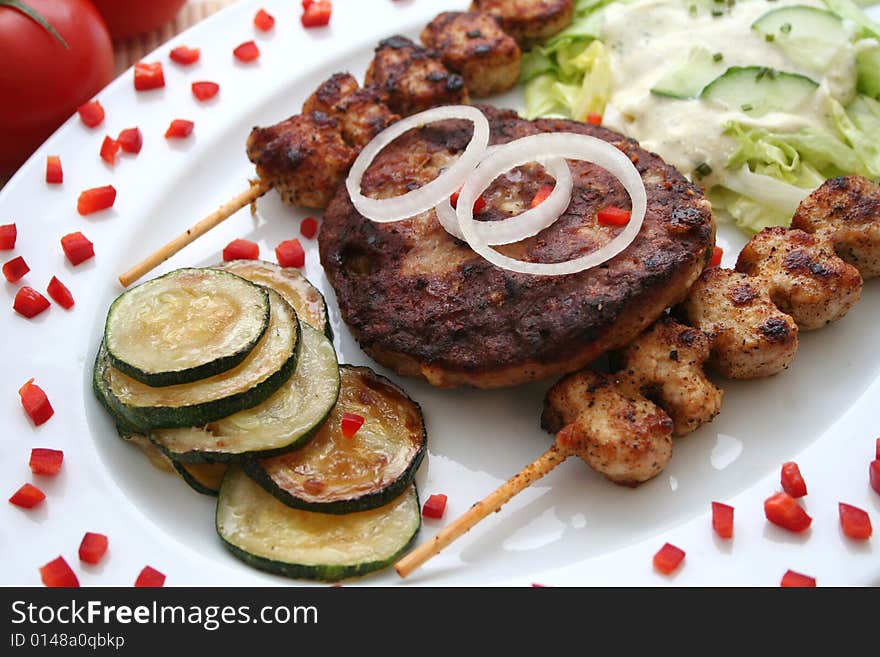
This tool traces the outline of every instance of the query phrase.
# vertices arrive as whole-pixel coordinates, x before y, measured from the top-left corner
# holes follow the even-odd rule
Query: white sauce
[[[723,183],[727,159],[736,147],[733,139],[722,134],[724,122],[732,119],[753,125],[781,130],[794,130],[826,124],[826,100],[829,95],[845,103],[855,94],[854,47],[848,45],[842,48],[823,71],[809,70],[788,58],[779,47],[751,28],[753,22],[768,11],[785,6],[804,5],[825,9],[825,5],[817,0],[737,0],[732,6],[717,4],[725,10],[722,16],[712,16],[703,0],[634,0],[605,7],[602,39],[610,51],[614,84],[605,117],[607,125],[639,141],[644,148],[655,152],[690,177],[698,165],[705,163],[712,167],[713,174],[699,182],[707,187]],[[713,53],[722,53],[725,66],[762,66],[805,75],[820,83],[820,88],[812,105],[800,109],[798,114],[773,113],[753,118],[740,111],[722,111],[718,106],[698,99],[684,100],[661,97],[649,92],[659,79],[683,62],[692,48],[700,44]],[[696,16],[688,8],[695,3],[700,8]]]

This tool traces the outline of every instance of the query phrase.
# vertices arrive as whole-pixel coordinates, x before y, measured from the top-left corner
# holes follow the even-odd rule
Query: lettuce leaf
[[[735,220],[737,225],[748,232],[756,232],[770,225],[787,225],[801,198],[828,178],[854,174],[876,179],[880,176],[880,145],[876,137],[880,132],[880,102],[860,94],[845,108],[832,98],[828,99],[832,120],[827,128],[813,128],[787,132],[776,131],[732,121],[725,124],[725,132],[736,141],[737,147],[728,162],[728,175],[721,187],[710,189],[710,200]]]

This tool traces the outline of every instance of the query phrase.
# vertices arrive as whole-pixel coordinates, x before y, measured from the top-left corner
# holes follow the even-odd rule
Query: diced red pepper
[[[663,547],[654,555],[653,560],[654,568],[664,574],[670,574],[677,569],[685,558],[685,552],[679,548],[669,543],[665,543]]]
[[[877,494],[880,495],[880,459],[876,459],[869,464],[869,475],[870,485]]]
[[[111,165],[115,165],[117,155],[120,149],[120,145],[117,140],[113,139],[108,134],[104,139],[100,151],[100,158]]]
[[[19,507],[29,509],[34,507],[43,502],[46,496],[40,489],[29,483],[26,483],[9,498],[9,502]]]
[[[192,83],[191,88],[195,98],[200,101],[206,101],[216,96],[220,89],[219,84],[209,81],[198,81]]]
[[[39,314],[49,308],[50,302],[39,292],[28,286],[24,286],[17,291],[14,299],[13,308],[19,314],[29,319]]]
[[[72,265],[76,266],[94,256],[94,250],[93,243],[84,236],[81,232],[77,231],[66,235],[61,238],[61,244],[67,258]]]
[[[875,446],[875,459],[880,459],[880,438],[877,438]]]
[[[782,465],[781,472],[781,484],[784,491],[793,498],[798,498],[807,495],[807,488],[798,466],[795,462],[787,462]]]
[[[86,532],[83,537],[78,552],[80,560],[86,563],[93,564],[97,564],[107,551],[109,543],[107,536],[99,533]]]
[[[259,258],[259,245],[254,242],[242,239],[235,239],[224,248],[222,253],[224,261],[243,259],[253,260]]]
[[[28,273],[30,270],[23,257],[19,256],[3,264],[2,269],[3,274],[7,281],[11,283],[15,283]]]
[[[764,504],[765,516],[772,523],[787,530],[798,533],[804,531],[810,526],[812,519],[793,497],[784,492],[780,492],[765,500]]]
[[[54,410],[51,405],[45,392],[41,387],[33,383],[34,379],[30,378],[25,384],[20,387],[19,392],[23,408],[32,420],[35,426],[39,426],[46,422],[54,414]]]
[[[714,246],[711,258],[709,264],[710,267],[716,267],[720,266],[722,260],[723,254],[723,249],[717,245]]]
[[[718,502],[712,502],[712,524],[714,530],[719,537],[726,539],[732,538],[733,534],[734,518],[734,507]]]
[[[237,46],[233,51],[235,58],[243,62],[251,62],[257,59],[260,54],[259,48],[254,41],[247,41]]]
[[[63,171],[60,158],[59,156],[49,155],[51,156],[47,156],[46,169],[46,182],[49,184],[59,184],[63,183]]]
[[[32,448],[29,462],[29,467],[34,474],[41,475],[56,475],[60,472],[63,461],[64,451],[45,448]]]
[[[200,57],[200,48],[190,48],[186,46],[178,46],[171,50],[169,54],[170,59],[179,64],[184,66],[188,66],[197,62]]]
[[[10,250],[14,249],[17,237],[17,231],[16,224],[12,223],[13,224],[0,225],[0,250]]]
[[[300,231],[303,236],[309,239],[314,238],[318,230],[318,221],[314,217],[308,216],[301,222]]]
[[[597,126],[601,125],[603,117],[598,113],[592,112],[587,115],[586,119],[588,123],[592,125]]]
[[[812,577],[790,570],[788,570],[783,576],[780,583],[780,587],[816,587],[816,579]]]
[[[165,575],[150,566],[145,566],[139,574],[134,584],[135,587],[150,587],[155,588],[162,587],[165,581],[166,577]]]
[[[621,226],[625,225],[630,221],[631,215],[630,211],[611,206],[600,209],[597,213],[597,220],[600,225],[613,226]]]
[[[85,103],[76,109],[83,123],[91,128],[96,127],[102,123],[105,117],[105,112],[98,99]]]
[[[123,152],[135,154],[139,153],[143,144],[143,140],[141,132],[138,127],[133,127],[131,128],[123,129],[119,134],[117,141]]]
[[[346,438],[352,438],[357,433],[364,423],[365,421],[364,417],[357,414],[349,413],[344,413],[341,419],[341,431]]]
[[[69,309],[73,307],[75,303],[74,299],[70,291],[57,277],[53,276],[48,285],[47,290],[50,297],[64,309]]]
[[[142,91],[165,87],[164,73],[161,62],[146,63],[144,62],[139,62],[134,65],[134,86],[137,91]]]
[[[304,10],[308,8],[308,7],[312,4],[317,0],[301,0],[301,5]]]
[[[542,203],[550,196],[553,191],[554,187],[548,184],[544,184],[540,188],[533,198],[530,205],[531,208],[535,208]]]
[[[43,584],[47,587],[57,587],[74,588],[80,586],[77,576],[70,567],[63,557],[59,556],[54,560],[42,566],[39,570]]]
[[[424,517],[439,519],[444,515],[448,497],[444,494],[431,494],[423,506],[422,513]]]
[[[304,6],[304,11],[301,17],[301,22],[304,27],[308,28],[324,26],[328,25],[331,18],[332,10],[332,3],[327,0],[317,0]]]
[[[264,32],[271,30],[274,26],[275,22],[275,18],[271,15],[261,8],[256,14],[253,21],[254,24],[257,29]]]
[[[112,184],[100,187],[87,189],[80,193],[77,204],[77,210],[79,214],[85,216],[111,207],[115,204],[116,191]]]
[[[839,502],[839,512],[841,527],[844,534],[850,538],[860,540],[866,540],[870,538],[872,534],[872,526],[870,518],[867,512],[860,508],[845,503]]]
[[[165,139],[176,138],[186,138],[193,132],[194,126],[194,122],[189,120],[179,119],[173,119],[165,133]]]
[[[480,212],[486,207],[486,203],[485,199],[480,195],[474,202],[473,210],[473,214],[476,214]],[[460,188],[450,196],[450,203],[453,208],[457,208],[457,204],[460,194],[462,188]]]
[[[276,257],[279,264],[283,267],[291,267],[300,268],[304,266],[305,262],[305,252],[299,240],[295,238],[293,239],[284,241],[278,244],[275,249]]]

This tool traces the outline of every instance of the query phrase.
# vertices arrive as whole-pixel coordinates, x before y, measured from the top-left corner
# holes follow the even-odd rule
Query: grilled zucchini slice
[[[104,339],[109,359],[113,366],[137,381],[153,387],[188,383],[227,371],[243,361],[262,337],[269,323],[270,307],[266,290],[238,276],[213,269],[180,269],[127,290],[112,303],[106,320]]]
[[[427,439],[420,407],[393,383],[368,368],[344,365],[339,367],[342,382],[338,400],[329,417],[312,440],[302,448],[269,458],[247,458],[242,467],[249,476],[282,502],[292,507],[331,514],[345,514],[379,507],[400,495],[412,483],[415,473],[425,454]],[[366,421],[352,438],[345,437],[341,430],[341,420],[344,413],[353,413],[363,417]]]
[[[153,431],[150,438],[175,461],[193,463],[238,461],[246,454],[269,455],[288,451],[302,445],[311,438],[327,417],[336,402],[340,386],[340,379],[336,354],[332,344],[326,336],[306,324],[302,324],[302,346],[297,367],[293,375],[280,389],[258,406],[216,420],[206,426]]]
[[[333,581],[364,574],[384,568],[396,561],[410,546],[418,534],[421,522],[419,501],[414,485],[382,507],[342,516],[317,513],[292,508],[283,504],[255,483],[236,466],[231,466],[222,483],[217,503],[216,528],[221,539],[234,555],[253,567],[288,577]]]
[[[105,349],[100,351],[96,365],[95,380],[100,399],[112,408],[111,414],[125,418],[125,423],[145,434],[159,428],[200,426],[262,403],[287,381],[295,369],[300,346],[300,327],[294,309],[279,295],[269,289],[270,309],[269,325],[261,339],[241,364],[226,372],[191,383],[160,387],[151,387],[132,378],[111,365]]]
[[[212,464],[188,464],[171,461],[175,469],[192,489],[202,494],[216,497],[219,492],[220,486],[228,466],[222,463]],[[155,449],[164,456],[163,452],[154,445]]]
[[[285,268],[273,263],[257,260],[234,260],[222,263],[214,268],[229,272],[255,283],[273,289],[284,297],[295,309],[299,318],[316,329],[326,334],[329,339],[333,337],[327,305],[323,296],[298,269],[289,267]]]

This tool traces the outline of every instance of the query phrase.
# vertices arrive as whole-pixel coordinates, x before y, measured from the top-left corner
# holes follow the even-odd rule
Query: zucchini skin
[[[267,399],[285,383],[295,370],[302,344],[300,323],[294,315],[296,342],[294,350],[283,366],[257,385],[245,391],[219,399],[181,407],[160,406],[135,408],[127,406],[112,393],[104,378],[107,369],[111,365],[104,349],[105,360],[101,364],[101,349],[96,367],[95,378],[100,377],[103,382],[99,385],[96,381],[96,387],[106,391],[106,400],[101,394],[99,397],[114,417],[124,418],[126,424],[137,428],[140,433],[149,434],[152,430],[162,428],[183,428],[203,425],[222,418],[244,409],[254,407]]]
[[[412,535],[405,545],[385,559],[346,565],[315,565],[293,564],[255,555],[228,541],[222,535],[219,524],[219,503],[215,516],[215,526],[217,533],[224,545],[234,556],[250,566],[269,573],[295,579],[305,579],[329,582],[334,582],[349,578],[362,576],[385,568],[393,564],[411,549],[418,537],[422,526],[421,507],[417,486],[412,483],[417,509],[417,522]],[[223,478],[234,476],[233,467]]]
[[[134,379],[149,386],[158,387],[189,383],[225,372],[240,364],[249,354],[263,336],[269,325],[270,311],[268,293],[261,289],[265,304],[265,310],[262,322],[262,330],[248,343],[235,353],[220,357],[200,365],[180,370],[152,372],[143,370],[120,358],[107,349],[107,355],[112,366]],[[106,344],[112,316],[115,308],[122,298],[132,290],[124,292],[115,299],[108,310],[107,320],[104,333],[104,344]],[[181,270],[176,270],[152,280],[156,280],[177,274]],[[251,283],[252,282],[231,272],[224,272],[224,274],[231,275]]]
[[[201,494],[217,498],[220,489],[214,489],[204,485],[189,472],[182,464],[172,460],[172,463],[175,469],[184,481],[186,483],[195,491]]]
[[[111,393],[104,377],[104,373],[110,365],[109,357],[103,339],[97,350],[92,380],[93,391],[97,399],[113,419],[121,438],[133,434],[143,434],[147,432],[147,428],[141,425],[137,418],[128,413],[127,408]]]
[[[415,409],[421,420],[421,440],[419,448],[411,460],[406,470],[383,488],[354,498],[337,500],[330,502],[317,502],[304,500],[279,487],[258,461],[256,454],[249,454],[241,463],[242,470],[257,484],[287,506],[303,510],[338,515],[369,510],[382,506],[404,493],[409,486],[414,483],[416,473],[427,451],[427,433],[421,406],[402,389],[387,378],[366,367],[341,364],[339,369],[367,370],[369,375],[400,392]],[[311,433],[316,433],[321,427],[320,423]]]

